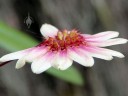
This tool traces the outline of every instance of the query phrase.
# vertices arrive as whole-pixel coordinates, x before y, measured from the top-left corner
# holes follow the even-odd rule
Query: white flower
[[[97,34],[91,35],[85,34],[81,34],[76,30],[67,31],[69,30],[60,31],[55,27],[49,24],[43,24],[41,28],[41,34],[45,37],[45,41],[36,46],[35,47],[20,51],[8,54],[0,58],[0,62],[4,62],[3,63],[13,60],[18,59],[16,66],[17,70],[18,69],[24,66],[26,62],[32,62],[31,68],[34,73],[38,74],[43,72],[53,66],[54,67],[61,70],[64,70],[68,68],[72,65],[73,61],[73,60],[84,66],[90,67],[94,65],[94,61],[93,57],[94,57],[106,60],[112,60],[114,55],[115,56],[121,58],[125,57],[124,56],[122,53],[112,50],[104,48],[101,47],[103,47],[120,44],[123,44],[127,42],[128,40],[126,39],[120,38],[116,38],[114,37],[118,37],[119,33],[114,31],[110,31],[102,32]]]

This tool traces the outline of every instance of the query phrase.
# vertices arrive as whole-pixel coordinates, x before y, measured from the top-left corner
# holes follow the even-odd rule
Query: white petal
[[[24,66],[26,62],[25,63],[25,58],[24,57],[20,59],[19,59],[16,64],[15,68],[18,69],[19,69]]]
[[[92,56],[87,52],[83,50],[79,49],[79,50],[81,53],[82,54],[83,54],[86,60],[88,66],[90,66],[90,67],[94,65],[94,60]]]
[[[85,51],[92,56],[98,58],[106,60],[112,60],[113,58],[111,54],[109,54],[106,52],[99,50],[96,48],[95,48],[92,46],[88,47],[90,46],[86,47],[88,46],[82,46],[81,49]]]
[[[128,40],[127,39],[119,38],[115,38],[117,39],[112,39],[104,41],[96,42],[88,42],[88,45],[96,46],[101,47],[112,46],[113,45],[124,44],[128,42]]]
[[[94,65],[94,61],[92,57],[91,56],[87,54],[85,55],[86,54],[82,52],[78,49],[72,49],[74,48],[70,49],[69,48],[68,53],[70,57],[70,58],[82,65],[85,66],[86,66],[90,67]]]
[[[101,41],[110,39],[116,37],[118,37],[119,33],[120,32],[112,31],[108,31],[104,32],[98,33],[94,35],[91,35],[90,37],[84,38],[88,41]]]
[[[53,37],[57,35],[58,29],[55,27],[49,24],[43,24],[40,30],[42,35],[46,38],[49,37]]]
[[[48,53],[38,59],[34,61],[33,62],[31,66],[31,68],[33,72],[34,73],[39,74],[45,71],[51,67],[53,65],[51,64],[53,60],[52,59],[53,55]]]
[[[31,50],[33,49],[31,48],[28,49],[16,52],[11,53],[3,56],[3,57],[0,58],[0,62],[4,62],[12,60],[19,59],[21,58]]]
[[[32,63],[31,68],[33,72],[34,73],[39,74],[45,71],[51,67],[52,66],[50,62],[48,61],[43,62],[45,61],[43,60],[39,59],[41,60],[37,60]]]
[[[71,66],[73,62],[67,55],[67,52],[58,52],[58,53],[54,62],[53,63],[53,67],[54,67],[61,70],[65,70]]]
[[[74,61],[69,58],[67,58],[65,64],[64,62],[59,64],[61,65],[58,67],[60,70],[65,70],[71,66],[73,62]]]
[[[112,50],[104,48],[98,48],[96,49],[106,53],[116,57],[123,58],[125,56],[123,54],[117,51]]]
[[[115,31],[104,31],[106,32],[102,32],[92,35],[95,37],[100,37],[108,35],[111,37],[109,38],[117,37],[119,34],[119,32]]]

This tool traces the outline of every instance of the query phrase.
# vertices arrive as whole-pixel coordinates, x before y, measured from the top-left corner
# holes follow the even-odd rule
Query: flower
[[[4,62],[3,63],[13,60],[18,59],[18,60],[15,67],[18,69],[24,66],[26,62],[32,62],[31,67],[32,71],[37,74],[41,73],[53,66],[55,68],[62,70],[64,70],[68,68],[72,65],[73,61],[77,62],[82,65],[85,66],[90,67],[94,65],[94,61],[93,57],[94,57],[106,60],[112,60],[114,55],[115,56],[121,58],[125,57],[124,56],[122,53],[112,50],[104,48],[101,47],[103,47],[120,44],[123,44],[127,42],[128,41],[127,39],[119,38],[114,38],[119,36],[119,32],[112,31],[108,31],[99,33],[93,35],[85,34],[81,34],[76,30],[70,30],[72,31],[65,30],[61,31],[59,30],[55,27],[49,24],[43,24],[41,28],[41,33],[45,38],[44,42],[42,42],[38,45],[34,47],[20,51],[8,54],[0,58],[0,62]]]

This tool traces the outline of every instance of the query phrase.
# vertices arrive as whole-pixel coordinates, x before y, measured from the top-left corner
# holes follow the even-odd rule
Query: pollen
[[[56,34],[58,35],[53,38],[54,37],[49,37],[48,39],[44,40],[46,41],[42,44],[49,47],[49,50],[56,51],[61,50],[65,50],[69,47],[77,47],[83,44],[85,44],[85,41],[83,37],[79,34],[77,30],[73,30],[71,31],[63,30],[65,31],[60,31]]]

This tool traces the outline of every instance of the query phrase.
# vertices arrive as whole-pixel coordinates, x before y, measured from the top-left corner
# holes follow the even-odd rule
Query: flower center
[[[50,37],[46,40],[45,41],[43,44],[43,45],[48,46],[50,50],[55,51],[61,50],[65,50],[69,47],[75,47],[79,46],[83,44],[85,44],[85,40],[84,40],[83,36],[80,35],[77,30],[73,30],[71,31],[63,30],[65,31],[60,31],[56,34],[58,35],[53,38],[54,37]]]

